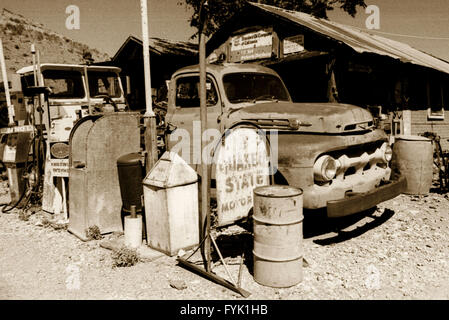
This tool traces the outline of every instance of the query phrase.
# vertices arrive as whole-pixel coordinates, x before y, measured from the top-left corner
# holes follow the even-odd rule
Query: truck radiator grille
[[[386,146],[387,142],[383,141],[379,141],[374,143],[353,147],[343,150],[329,153],[327,154],[340,161],[341,166],[337,171],[335,179],[339,179],[341,180],[356,174],[361,174],[367,171],[376,170],[376,167],[385,168],[388,166],[384,159],[384,149]]]

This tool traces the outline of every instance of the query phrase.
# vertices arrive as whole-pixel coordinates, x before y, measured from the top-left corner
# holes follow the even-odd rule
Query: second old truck
[[[109,112],[123,111],[127,109],[126,101],[119,75],[120,68],[109,66],[81,65],[44,63],[40,65],[40,75],[34,70],[34,66],[28,66],[16,71],[20,76],[23,92],[27,92],[29,87],[40,85],[50,88],[48,99],[49,108],[43,108],[41,125],[38,111],[34,113],[35,124],[44,126],[49,141],[50,151],[50,162],[53,176],[68,177],[69,155],[69,137],[75,124],[78,119],[90,114]],[[24,100],[25,106],[32,102],[31,97]]]
[[[353,214],[374,207],[379,203],[395,197],[403,191],[406,185],[405,179],[394,175],[390,166],[392,154],[387,135],[381,130],[375,128],[373,118],[369,111],[353,105],[333,103],[293,103],[290,95],[279,75],[271,69],[259,65],[245,64],[209,64],[207,68],[207,127],[216,129],[222,132],[240,123],[244,125],[250,124],[262,130],[278,130],[277,172],[274,176],[274,183],[288,185],[303,189],[303,204],[305,209],[315,209],[326,208],[328,217],[339,217]],[[200,120],[199,79],[199,66],[190,66],[179,70],[172,75],[166,120],[171,130],[186,129],[193,138],[193,123]],[[175,142],[169,142],[169,148]]]

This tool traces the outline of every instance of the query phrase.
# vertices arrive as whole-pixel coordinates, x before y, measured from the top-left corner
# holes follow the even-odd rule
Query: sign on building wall
[[[252,32],[232,37],[230,43],[230,58],[231,62],[236,62],[260,59],[270,58],[272,54],[273,44],[273,35],[272,31],[260,30],[261,31]]]
[[[238,128],[232,130],[230,134],[225,138],[224,143],[219,146],[215,154],[216,172],[216,181],[217,203],[218,225],[222,226],[230,224],[247,216],[250,210],[253,206],[253,189],[257,187],[269,184],[269,159],[265,137],[259,134],[256,130],[245,128]]]
[[[304,35],[296,35],[294,36],[285,38],[283,41],[283,54],[286,55],[303,51],[304,49]]]

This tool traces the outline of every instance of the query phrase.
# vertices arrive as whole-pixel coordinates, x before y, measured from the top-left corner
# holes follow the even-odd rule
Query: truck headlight
[[[324,182],[326,182],[332,180],[335,176],[340,166],[340,162],[332,157],[328,155],[324,155],[319,158],[318,159],[315,163],[313,168],[314,176],[315,181]]]
[[[383,157],[385,162],[387,163],[391,161],[392,160],[393,152],[392,148],[387,144],[386,145],[384,149],[384,153]]]

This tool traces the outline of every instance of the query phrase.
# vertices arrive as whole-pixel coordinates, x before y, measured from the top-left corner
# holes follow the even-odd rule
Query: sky
[[[375,5],[379,7],[380,15],[380,29],[372,33],[406,43],[415,48],[449,61],[449,0],[365,0],[366,5]],[[369,14],[366,14],[364,9],[360,10],[354,19],[340,10],[335,9],[328,14],[330,20],[358,27],[366,30],[365,22]],[[414,37],[394,36],[385,33],[391,33],[412,36]],[[423,39],[425,38],[446,38],[444,39]]]
[[[0,6],[22,15],[36,22],[44,24],[48,28],[66,36],[107,53],[112,57],[130,34],[141,38],[140,0],[1,0]],[[365,0],[366,5],[376,5],[380,12],[380,28],[376,34],[399,41],[407,43],[416,48],[449,61],[449,0]],[[157,37],[175,40],[188,41],[195,30],[189,26],[189,19],[191,12],[185,4],[179,5],[182,0],[148,0],[149,37]],[[366,29],[365,20],[370,16],[361,8],[354,19],[341,10],[337,8],[328,13],[330,20]],[[68,16],[65,9],[70,5],[77,5],[80,10],[80,30],[67,30],[66,25],[66,20]],[[382,33],[389,33],[405,35],[410,37],[391,35]]]
[[[96,48],[113,56],[130,34],[142,39],[140,4],[140,0],[0,0],[0,6],[39,23],[56,32],[75,40],[86,44],[93,48]],[[188,41],[195,30],[191,28],[188,21],[191,14],[185,4],[178,5],[179,0],[147,0],[150,37],[157,37],[175,40]],[[66,21],[69,16],[66,12],[66,8],[71,5],[76,5],[80,12],[80,30],[67,30]]]

